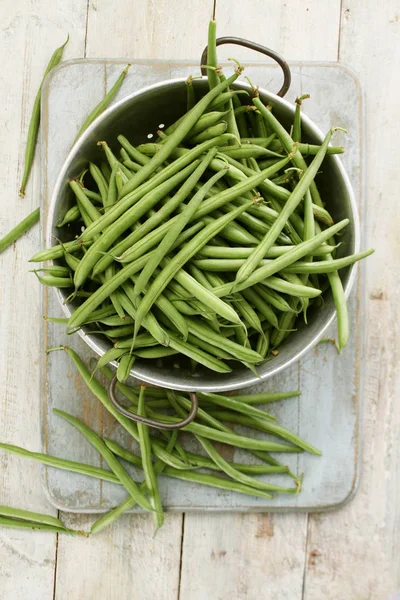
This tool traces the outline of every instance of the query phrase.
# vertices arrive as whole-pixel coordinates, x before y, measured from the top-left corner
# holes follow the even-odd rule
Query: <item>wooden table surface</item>
[[[399,122],[400,0],[217,0],[218,35],[239,36],[266,44],[292,60],[340,61],[357,71],[365,93],[366,131],[365,181],[366,213],[362,215],[367,231],[364,247],[375,246],[376,252],[366,263],[366,310],[360,326],[365,328],[367,344],[365,374],[363,467],[360,488],[354,499],[340,511],[323,514],[172,514],[154,539],[151,516],[128,516],[93,539],[5,529],[0,530],[0,600],[153,600],[246,600],[393,600],[400,597],[400,465],[399,336],[399,233]],[[39,173],[37,160],[25,200],[18,197],[27,130],[34,97],[50,53],[71,34],[65,57],[197,58],[206,41],[207,26],[214,0],[1,0],[0,11],[1,197],[0,236],[39,204]],[[27,260],[39,247],[38,229],[33,230],[0,257],[0,440],[40,450],[39,343],[39,285],[28,272]],[[40,486],[40,466],[0,453],[0,503],[55,514]],[[62,514],[65,523],[77,529],[89,527],[92,517]],[[251,54],[235,50],[235,56],[245,61]],[[225,48],[220,55],[226,59],[229,51]]]

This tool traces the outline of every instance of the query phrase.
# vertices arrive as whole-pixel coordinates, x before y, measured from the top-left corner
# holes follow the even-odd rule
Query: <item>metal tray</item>
[[[339,355],[331,343],[320,344],[298,363],[279,375],[250,389],[258,392],[266,390],[301,390],[301,396],[268,406],[278,420],[321,449],[324,455],[320,458],[307,454],[285,456],[286,462],[294,472],[305,474],[303,489],[299,496],[277,495],[272,501],[162,478],[160,484],[164,507],[171,511],[206,510],[223,511],[322,511],[340,507],[350,499],[356,490],[359,476],[360,437],[360,421],[363,375],[361,371],[363,346],[363,332],[360,322],[363,312],[363,278],[361,269],[350,299],[350,341],[343,355]],[[53,186],[81,122],[92,107],[100,101],[127,62],[133,63],[118,97],[154,83],[171,78],[198,74],[199,68],[193,61],[89,60],[84,59],[64,63],[50,74],[44,86],[42,100],[42,214],[44,223]],[[77,416],[101,434],[112,438],[129,447],[133,447],[127,435],[86,388],[67,355],[62,352],[45,353],[46,348],[63,344],[71,346],[87,361],[92,356],[91,351],[78,336],[66,336],[63,326],[43,321],[41,334],[42,354],[41,368],[42,418],[42,437],[44,451],[62,457],[101,466],[102,462],[97,453],[71,426],[52,413],[54,406]],[[362,150],[363,128],[362,96],[359,83],[352,71],[335,63],[295,63],[291,65],[293,81],[287,98],[293,101],[296,95],[308,93],[312,96],[303,109],[323,131],[334,125],[344,127],[349,131],[343,163],[352,182],[362,218]],[[61,510],[75,512],[103,512],[121,502],[125,492],[117,486],[75,474],[43,467],[43,486],[51,502]],[[278,67],[260,62],[246,66],[246,74],[261,86],[274,91],[279,88],[281,76]],[[62,316],[53,291],[42,288],[43,315]],[[244,452],[225,447],[224,454],[238,461],[250,460]],[[281,476],[273,476],[273,483],[283,483]],[[135,479],[140,479],[141,473],[132,469]],[[334,326],[327,336],[335,336]]]

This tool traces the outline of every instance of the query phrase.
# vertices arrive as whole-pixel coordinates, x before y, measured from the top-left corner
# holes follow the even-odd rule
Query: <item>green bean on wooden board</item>
[[[39,221],[40,217],[40,210],[41,209],[37,208],[29,215],[8,233],[4,237],[0,239],[0,253],[2,252],[12,244],[18,239],[34,225]]]
[[[42,85],[47,75],[54,67],[58,65],[62,57],[63,51],[69,40],[69,34],[64,44],[55,50],[48,64],[44,73],[43,78],[35,98],[34,104],[30,121],[26,146],[24,170],[20,189],[19,193],[21,197],[25,197],[25,190],[29,177],[33,161],[38,136],[40,121],[41,99]]]

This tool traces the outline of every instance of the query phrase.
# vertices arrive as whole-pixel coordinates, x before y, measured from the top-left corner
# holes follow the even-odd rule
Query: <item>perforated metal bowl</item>
[[[118,149],[117,136],[122,132],[134,145],[146,141],[149,133],[155,133],[161,123],[168,126],[186,111],[186,87],[184,79],[175,79],[159,83],[132,94],[111,107],[92,124],[69,154],[57,180],[50,205],[46,235],[46,243],[49,248],[60,235],[60,230],[56,228],[56,223],[72,203],[72,195],[67,182],[74,178],[86,167],[89,160],[96,162],[104,160],[104,156],[96,144],[98,140],[106,140],[112,148]],[[171,357],[167,359],[153,361],[137,360],[131,374],[148,383],[177,390],[196,391],[223,391],[246,387],[261,381],[250,371],[237,363],[230,374],[217,374],[199,365],[192,375],[189,362]],[[338,257],[359,251],[360,240],[358,212],[351,185],[339,158],[332,155],[326,157],[323,166],[323,173],[318,176],[319,189],[335,222],[344,218],[350,218],[350,225],[345,229],[338,252]],[[278,373],[297,360],[319,342],[336,315],[331,295],[328,291],[324,296],[324,306],[309,312],[307,327],[303,324],[285,340],[280,347],[278,356],[256,367],[262,381]],[[274,113],[287,127],[293,121],[294,109],[286,100],[260,89],[260,95],[262,102],[273,105]],[[303,115],[303,129],[304,141],[320,145],[324,135],[309,118]],[[100,356],[111,347],[109,342],[94,334],[86,334],[83,329],[80,334],[85,342]],[[350,267],[340,272],[347,296],[350,292],[354,279],[354,268]],[[64,304],[67,293],[57,289],[56,293],[65,314],[69,316],[74,309],[74,304]],[[206,80],[195,81],[197,98],[208,91],[208,85]],[[249,89],[246,84],[237,83],[234,88]]]

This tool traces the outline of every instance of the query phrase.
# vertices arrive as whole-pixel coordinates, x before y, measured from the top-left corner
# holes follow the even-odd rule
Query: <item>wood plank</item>
[[[337,61],[338,35],[340,16],[340,0],[287,0],[281,3],[274,0],[247,0],[243,2],[233,2],[229,0],[217,0],[216,18],[218,27],[217,36],[236,36],[262,44],[280,53],[289,61],[303,61],[307,60],[328,61]],[[262,58],[257,54],[239,47],[225,46],[219,53],[220,59],[226,59],[231,56],[239,59],[253,61]]]
[[[306,516],[299,514],[214,514],[207,515],[185,515],[185,532],[183,550],[181,589],[181,598],[185,600],[203,600],[207,598],[218,600],[234,599],[293,600],[301,598],[304,566],[304,552],[306,540]]]
[[[95,0],[89,3],[88,24],[87,56],[93,57],[157,58],[171,59],[192,58],[200,59],[201,49],[206,45],[208,23],[212,13],[213,0],[183,0],[176,2],[169,0],[138,0],[134,2],[130,0],[119,0],[117,10],[114,3],[104,0]]]
[[[53,50],[66,40],[67,32],[71,33],[70,43],[65,52],[66,58],[82,54],[85,29],[86,0],[72,0],[53,4],[40,0],[34,3],[16,2],[1,2],[0,7],[0,54],[2,58],[2,68],[0,76],[0,105],[2,109],[2,126],[0,130],[0,144],[3,149],[0,171],[3,208],[0,217],[0,237],[36,207],[39,203],[39,174],[37,161],[24,199],[19,199],[18,190],[22,171],[27,131],[33,102],[45,68]],[[40,322],[39,303],[39,287],[33,275],[28,273],[28,259],[39,248],[39,233],[36,227],[1,255],[2,279],[0,297],[0,415],[0,440],[22,445],[37,451],[41,446],[39,431],[40,408],[38,356],[39,350],[38,327],[33,324]],[[50,533],[3,529],[0,533],[0,599],[51,599],[53,592],[56,537]],[[0,452],[0,503],[53,514],[54,510],[44,495],[40,482],[40,466]]]
[[[180,561],[180,543],[181,515],[168,516],[163,527],[155,535],[151,515],[125,515],[118,523],[90,539],[82,537],[63,537],[59,539],[57,578],[55,586],[55,599],[60,600],[81,599],[90,600],[126,600],[130,599],[147,600],[154,598],[161,600],[170,600],[178,597]],[[64,522],[75,529],[89,530],[94,517],[69,514],[63,516]]]
[[[400,60],[400,14],[398,0],[378,4],[372,0],[361,3],[354,0],[347,0],[343,5],[340,46],[340,60],[357,70],[365,91],[367,126],[366,148],[365,152],[367,207],[367,234],[363,245],[376,247],[376,253],[366,261],[366,309],[361,326],[365,329],[366,343],[365,370],[363,471],[359,490],[352,503],[335,514],[310,516],[304,595],[305,600],[317,600],[322,596],[328,600],[362,598],[385,600],[399,593],[400,535],[400,451],[398,443],[400,435],[400,405],[398,401],[400,383],[398,366],[400,358],[399,333],[399,290],[397,272],[399,261],[399,242],[397,225],[399,177],[397,159],[393,144],[400,134],[398,107],[399,84],[394,75]],[[389,152],[380,152],[385,147]]]

